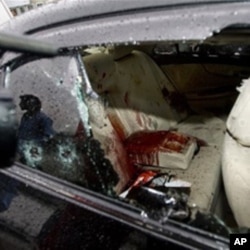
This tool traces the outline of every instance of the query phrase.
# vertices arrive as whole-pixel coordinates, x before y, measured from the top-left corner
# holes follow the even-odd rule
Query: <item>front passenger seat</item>
[[[222,160],[222,171],[227,198],[236,220],[239,226],[244,227],[250,227],[250,79],[248,79],[239,90],[240,94],[227,120],[227,132],[225,136]]]

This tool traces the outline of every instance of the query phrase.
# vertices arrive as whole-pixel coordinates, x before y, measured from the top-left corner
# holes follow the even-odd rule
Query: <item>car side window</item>
[[[21,163],[31,168],[39,170],[65,180],[104,194],[113,195],[118,178],[112,167],[110,162],[106,159],[98,141],[92,138],[91,134],[91,130],[88,123],[89,116],[83,89],[82,76],[79,70],[78,62],[74,56],[63,56],[55,58],[43,58],[26,63],[17,68],[12,68],[6,87],[13,92],[16,105],[18,124],[18,146],[16,160]]]

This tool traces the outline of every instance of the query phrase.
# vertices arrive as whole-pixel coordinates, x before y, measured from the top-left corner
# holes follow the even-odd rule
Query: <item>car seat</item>
[[[91,122],[94,135],[101,143],[109,159],[114,163],[120,159],[120,164],[115,164],[113,168],[119,168],[121,173],[126,172],[126,168],[129,164],[125,161],[126,151],[123,144],[123,140],[127,138],[132,134],[138,131],[143,131],[147,130],[154,131],[175,129],[179,131],[199,138],[207,142],[207,146],[201,148],[199,153],[195,156],[190,165],[187,169],[167,169],[164,171],[173,173],[179,178],[183,179],[192,183],[190,199],[190,203],[195,203],[200,207],[207,210],[211,210],[213,206],[217,196],[220,184],[220,146],[222,142],[224,130],[224,122],[220,119],[210,115],[204,115],[190,116],[186,110],[180,111],[172,104],[169,93],[175,92],[174,88],[162,71],[150,57],[143,52],[134,50],[124,53],[117,54],[105,53],[96,53],[82,57],[84,62],[92,88],[99,96],[98,102],[92,98],[90,112],[94,111],[95,115],[91,115]],[[117,156],[118,151],[122,152],[121,157]],[[125,179],[129,180],[127,173],[127,178],[123,178],[125,183]],[[134,171],[128,171],[132,174]]]
[[[249,166],[250,158],[250,124],[249,120],[250,112],[250,104],[249,100],[250,90],[250,82],[248,78],[240,89],[240,94],[235,104],[232,109],[227,121],[227,132],[225,136],[224,142],[222,162],[222,170],[225,189],[228,201],[237,222],[240,227],[250,227],[250,186],[249,182],[250,174],[250,164]]]

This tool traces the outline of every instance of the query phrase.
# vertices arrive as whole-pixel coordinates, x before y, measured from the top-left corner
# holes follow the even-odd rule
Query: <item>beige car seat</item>
[[[250,185],[249,181],[250,175],[250,123],[249,115],[250,117],[250,104],[249,100],[250,92],[250,83],[249,78],[243,85],[240,90],[240,94],[227,120],[227,131],[224,142],[222,163],[223,177],[225,188],[228,200],[238,225],[244,227],[250,227]]]
[[[130,52],[114,58],[112,54],[99,53],[86,56],[83,58],[90,82],[94,91],[100,96],[98,101],[93,99],[89,101],[90,105],[91,121],[94,135],[101,143],[107,156],[111,161],[119,174],[121,179],[118,190],[122,190],[122,188],[133,174],[134,171],[128,163],[126,159],[126,152],[122,141],[135,132],[146,130],[156,131],[161,130],[177,129],[182,132],[199,137],[207,142],[208,146],[202,148],[197,156],[195,156],[190,165],[186,170],[178,169],[166,169],[166,171],[177,175],[177,177],[192,183],[190,203],[194,203],[205,209],[211,209],[217,193],[220,183],[220,145],[222,141],[224,129],[224,122],[218,118],[210,116],[196,116],[190,117],[183,122],[187,115],[186,111],[181,112],[176,110],[174,106],[171,106],[170,93],[175,90],[159,67],[154,63],[152,59],[143,52],[135,51]],[[125,168],[129,167],[129,171]]]

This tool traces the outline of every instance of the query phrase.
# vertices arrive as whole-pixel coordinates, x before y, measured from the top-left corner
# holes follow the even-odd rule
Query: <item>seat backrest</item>
[[[83,58],[88,76],[93,89],[102,98],[106,101],[89,100],[90,120],[94,136],[100,141],[107,156],[111,161],[117,173],[119,174],[121,181],[119,185],[120,189],[126,182],[130,180],[135,171],[132,166],[128,163],[127,157],[127,153],[124,147],[123,142],[127,137],[136,132],[146,130],[168,130],[174,127],[185,115],[184,113],[178,113],[171,105],[171,101],[166,94],[174,91],[171,85],[159,67],[144,53],[138,51],[134,51],[129,54],[119,59],[114,60],[112,55],[103,53],[91,54]]]
[[[89,111],[89,115],[90,122],[94,137],[100,142],[103,149],[106,157],[110,160],[115,170],[119,177],[119,182],[116,187],[115,192],[120,193],[133,176],[135,172],[133,166],[130,165],[128,161],[126,152],[121,139],[118,133],[114,128],[109,119],[108,113],[103,100],[102,95],[111,88],[114,78],[113,76],[115,72],[115,65],[111,56],[104,54],[100,53],[98,54],[93,54],[84,58],[89,79],[92,85],[93,90],[97,93],[100,94],[100,98],[92,98],[87,99]]]
[[[126,138],[133,133],[142,130],[167,130],[173,128],[187,114],[178,112],[171,105],[170,93],[174,92],[174,89],[160,68],[155,64],[151,58],[144,53],[137,51],[133,51],[128,55],[123,57],[118,60],[114,61],[112,56],[107,54],[96,54],[85,57],[84,59],[87,71],[93,88],[98,94],[103,95],[109,104],[106,110],[108,116],[111,123],[122,139]]]

